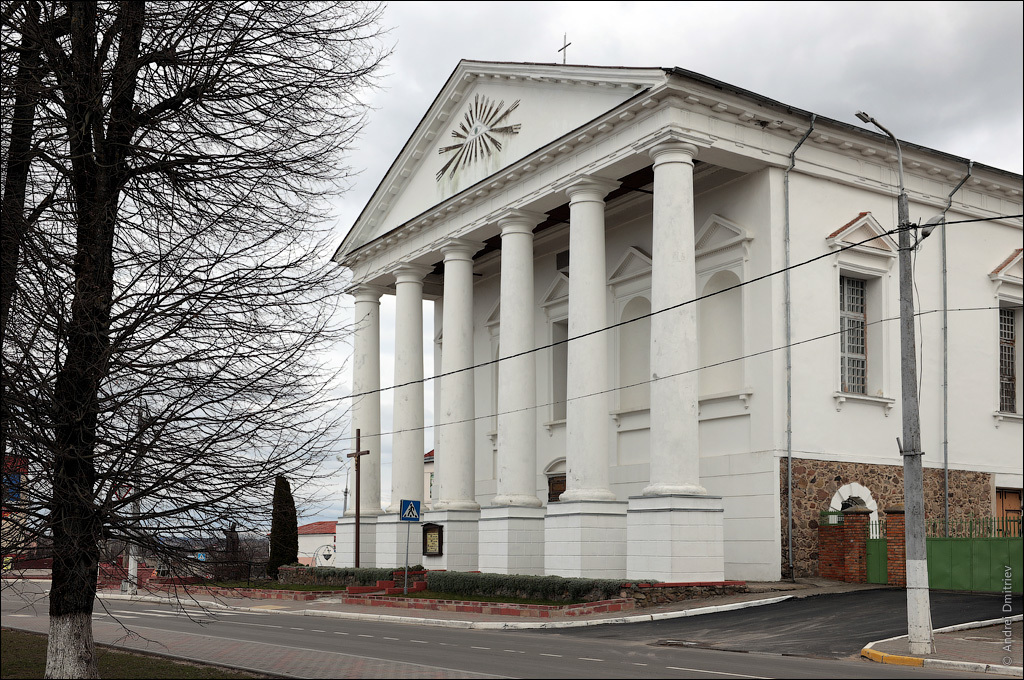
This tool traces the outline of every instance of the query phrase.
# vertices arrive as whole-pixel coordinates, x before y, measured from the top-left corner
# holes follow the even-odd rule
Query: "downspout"
[[[787,502],[788,528],[787,532],[788,544],[787,552],[789,578],[791,582],[795,582],[793,551],[793,532],[794,528],[793,515],[792,492],[792,353],[791,345],[792,335],[790,264],[790,200],[789,175],[795,164],[796,153],[813,131],[816,115],[811,113],[810,127],[792,150],[790,156],[790,162],[784,174],[784,268],[785,346],[786,378],[786,446],[787,468]]]
[[[951,206],[953,197],[966,181],[972,176],[973,162],[969,160],[966,175],[948,195],[946,207],[942,212],[941,237],[941,270],[943,373],[942,393],[943,397],[943,450],[944,472],[944,520],[945,536],[949,538],[949,472],[948,449],[948,312],[947,269],[947,248],[945,216]]]

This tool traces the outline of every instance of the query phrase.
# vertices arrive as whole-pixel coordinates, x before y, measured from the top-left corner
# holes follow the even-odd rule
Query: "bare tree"
[[[309,480],[331,445],[330,434],[338,416],[324,354],[345,332],[334,322],[339,283],[328,261],[324,203],[349,174],[340,157],[365,123],[360,99],[387,53],[380,35],[380,6],[361,2],[200,2],[12,2],[3,9],[3,104],[22,102],[3,118],[4,241],[3,426],[5,453],[25,458],[29,472],[17,498],[3,499],[14,531],[4,530],[4,553],[41,534],[51,539],[54,555],[46,677],[96,677],[91,621],[101,543],[109,539],[135,544],[189,574],[192,539],[216,534],[235,521],[242,530],[266,526],[275,477]],[[8,259],[8,237],[17,248]]]

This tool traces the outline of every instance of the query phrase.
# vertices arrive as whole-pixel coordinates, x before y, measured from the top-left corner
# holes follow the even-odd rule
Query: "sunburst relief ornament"
[[[474,162],[478,159],[485,158],[502,149],[502,144],[498,137],[519,134],[520,124],[503,125],[510,114],[518,107],[520,100],[516,100],[505,110],[503,100],[495,104],[485,96],[477,94],[457,129],[452,129],[451,136],[461,141],[455,144],[437,149],[440,155],[455,152],[435,175],[439,182],[447,171],[450,180],[460,167]]]

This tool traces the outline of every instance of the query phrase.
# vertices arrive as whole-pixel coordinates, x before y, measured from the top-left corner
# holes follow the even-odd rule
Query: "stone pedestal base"
[[[549,504],[544,522],[544,534],[546,549],[544,556],[545,574],[570,577],[607,578],[624,578],[626,573],[626,503],[617,501],[573,501]]]
[[[631,497],[628,501],[626,578],[634,581],[655,580],[666,582],[711,582],[724,580],[723,504],[721,497],[705,496],[672,495]]]
[[[480,517],[480,510],[432,510],[422,514],[421,518],[424,524],[436,524],[443,527],[442,556],[430,556],[422,554],[423,544],[422,524],[413,527],[414,538],[410,545],[410,560],[412,564],[422,563],[425,568],[431,570],[440,569],[465,572],[478,571],[478,524]]]
[[[397,512],[378,516],[376,526],[376,568],[397,568],[405,566],[407,540],[408,536],[408,557],[410,566],[420,564],[422,541],[421,525],[416,522],[409,522],[401,521]]]
[[[544,575],[545,508],[511,506],[497,506],[482,509],[479,527],[479,570],[486,573],[536,575]]]
[[[333,562],[334,567],[355,567],[355,516],[344,516],[339,518],[336,533],[336,553]],[[360,517],[360,551],[359,567],[376,567],[376,546],[375,541],[377,516]]]

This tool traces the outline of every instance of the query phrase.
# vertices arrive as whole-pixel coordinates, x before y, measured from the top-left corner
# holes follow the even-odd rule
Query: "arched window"
[[[707,281],[701,296],[713,295],[700,301],[698,308],[699,352],[701,370],[699,374],[699,391],[701,395],[717,394],[743,389],[743,333],[741,288],[731,288],[740,284],[740,279],[734,271],[724,270],[716,273]]]
[[[624,411],[646,409],[650,407],[650,349],[651,325],[650,321],[651,303],[645,296],[635,296],[627,302],[622,311],[620,321],[626,324],[619,327],[619,410]]]

